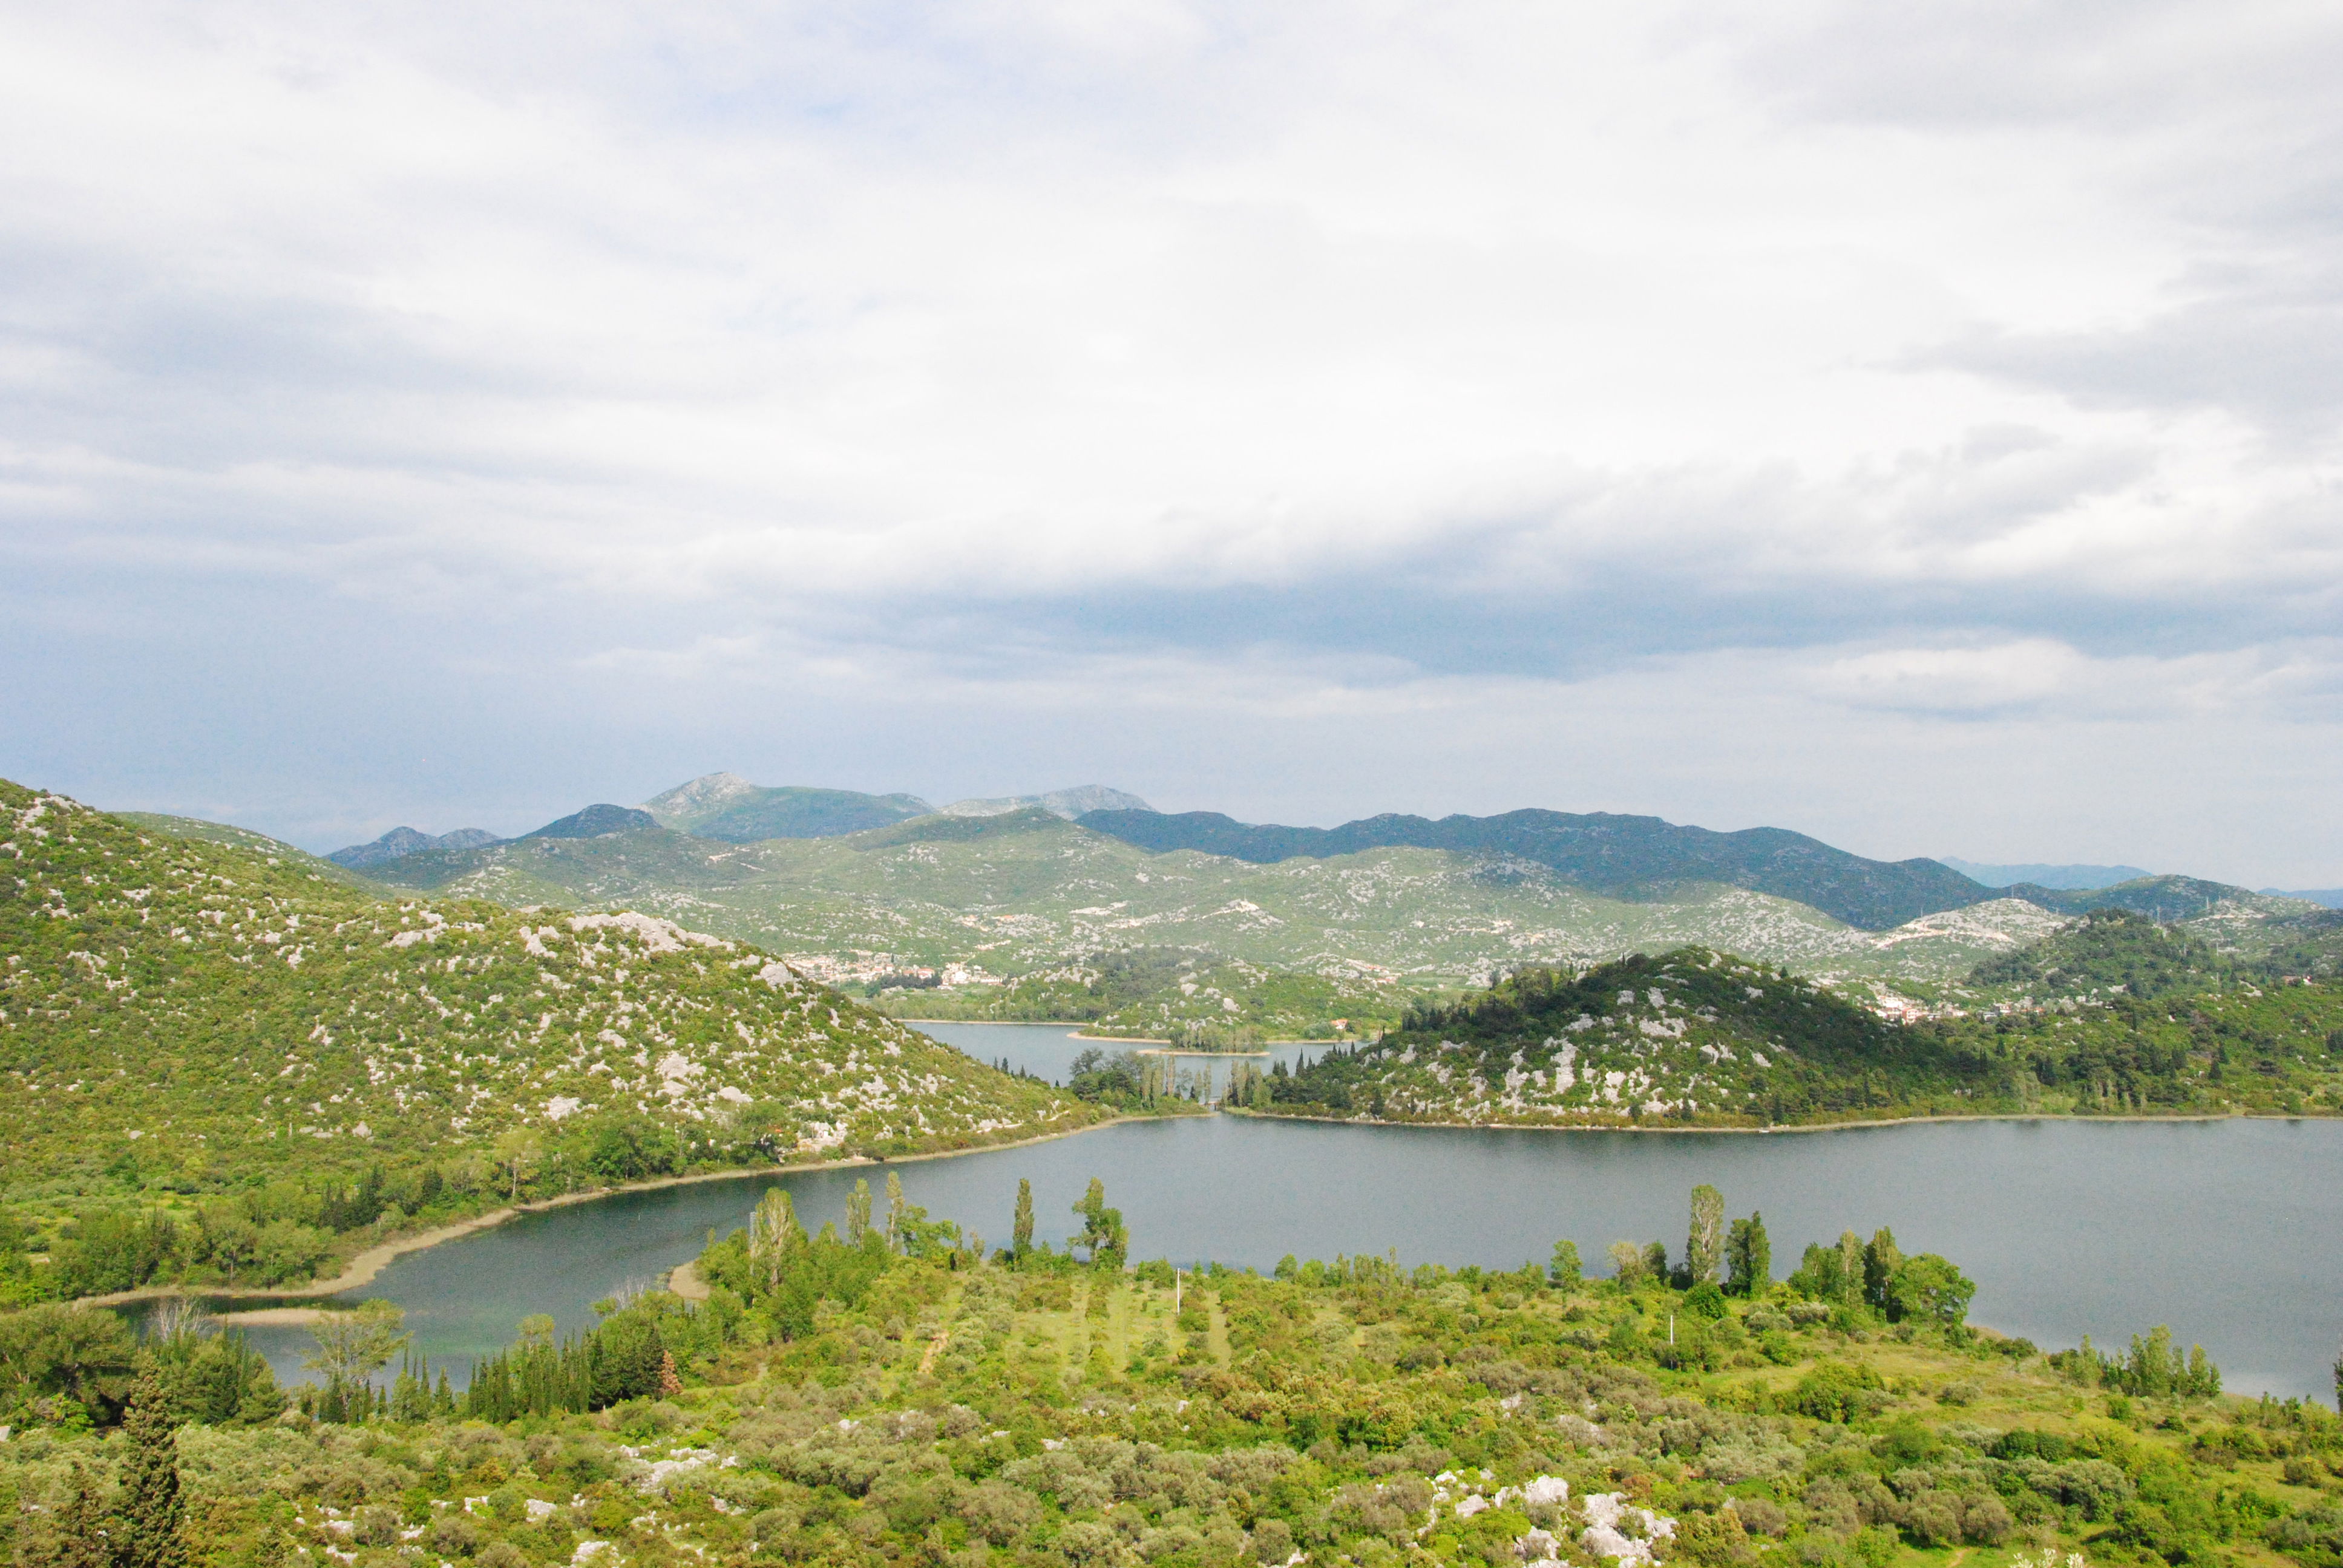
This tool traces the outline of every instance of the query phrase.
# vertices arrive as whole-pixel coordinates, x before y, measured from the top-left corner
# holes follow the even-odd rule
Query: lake
[[[1033,1181],[1039,1235],[1057,1242],[1079,1228],[1070,1209],[1094,1175],[1130,1223],[1133,1256],[1270,1269],[1282,1257],[1396,1251],[1402,1261],[1518,1267],[1569,1236],[1594,1270],[1612,1240],[1663,1240],[1680,1253],[1693,1185],[1718,1185],[1732,1216],[1764,1213],[1778,1276],[1794,1268],[1805,1243],[1891,1224],[1905,1252],[1942,1252],[1978,1282],[1974,1320],[2055,1348],[2089,1335],[2106,1348],[2161,1322],[2208,1349],[2233,1391],[2328,1397],[2343,1308],[2343,1122],[2231,1120],[2213,1122],[1965,1121],[1751,1136],[1355,1127],[1204,1116],[1115,1126],[1027,1147],[896,1164],[911,1202],[1005,1242],[1020,1177]],[[625,1195],[538,1214],[399,1260],[350,1302],[380,1295],[406,1306],[419,1347],[462,1381],[470,1357],[508,1344],[521,1316],[551,1312],[565,1332],[592,1324],[591,1302],[630,1282],[645,1285],[697,1253],[709,1231],[735,1229],[768,1186],[787,1186],[809,1226],[840,1219],[858,1176],[883,1192],[885,1169],[866,1168],[739,1179]],[[976,1056],[1060,1079],[1082,1043],[1062,1027],[930,1024],[920,1027]],[[285,1376],[297,1376],[302,1331],[255,1328],[251,1336]]]

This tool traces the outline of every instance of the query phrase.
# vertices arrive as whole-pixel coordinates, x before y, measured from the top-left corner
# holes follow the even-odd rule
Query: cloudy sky
[[[1610,809],[1800,829],[1868,855],[2123,861],[2282,887],[2343,884],[2343,10],[2324,3],[1575,5],[985,0],[969,4],[154,5],[0,5],[0,772],[111,806],[193,810],[327,849],[398,823],[518,831],[592,799],[630,801],[702,771],[951,798],[1104,780],[1172,808],[1320,824],[1380,810]]]

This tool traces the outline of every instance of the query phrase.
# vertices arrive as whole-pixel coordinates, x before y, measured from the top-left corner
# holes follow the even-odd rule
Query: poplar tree
[[[114,1568],[185,1568],[189,1560],[182,1531],[184,1510],[174,1422],[160,1385],[151,1372],[141,1376],[131,1390],[123,1424],[127,1449],[121,1465],[121,1526],[112,1552]]]
[[[1033,1199],[1030,1180],[1021,1178],[1016,1202],[1012,1233],[1012,1255],[1021,1259],[1029,1254],[1032,1246],[1034,1224]]]
[[[904,1242],[903,1231],[907,1205],[899,1174],[891,1170],[888,1174],[886,1186],[888,1203],[886,1235],[890,1249],[900,1250]]]
[[[1770,1244],[1760,1213],[1754,1212],[1748,1220],[1733,1221],[1727,1241],[1728,1293],[1749,1297],[1759,1295],[1771,1284]]]
[[[850,1244],[859,1244],[870,1230],[873,1208],[873,1198],[867,1178],[859,1178],[847,1203],[847,1240]]]
[[[1684,1266],[1689,1286],[1715,1281],[1723,1259],[1725,1237],[1724,1200],[1720,1190],[1704,1182],[1694,1188],[1691,1194],[1690,1226]]]
[[[1865,1287],[1865,1258],[1863,1243],[1853,1230],[1844,1230],[1838,1242],[1839,1279],[1839,1292],[1841,1299],[1851,1303],[1863,1298]]]
[[[1890,1291],[1896,1274],[1905,1261],[1889,1228],[1882,1226],[1864,1250],[1862,1277],[1864,1294],[1871,1305],[1884,1312],[1890,1307]]]

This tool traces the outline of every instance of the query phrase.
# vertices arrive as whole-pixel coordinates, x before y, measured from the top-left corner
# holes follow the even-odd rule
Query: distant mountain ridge
[[[2272,913],[2295,912],[2262,895],[2239,887],[2200,879],[2169,875],[2147,877],[2108,887],[2086,890],[2063,890],[2022,883],[1998,890],[2002,896],[2022,899],[2056,912],[2079,916],[2096,910],[2119,909],[2167,922],[2197,919],[2227,907]]]
[[[1220,813],[1088,812],[1080,824],[1154,853],[1188,849],[1263,864],[1300,858],[1322,859],[1397,846],[1515,857],[1553,869],[1577,885],[1614,897],[1650,896],[1689,882],[1719,883],[1804,902],[1860,930],[1883,930],[1930,914],[1985,902],[1997,893],[1932,859],[1919,859],[1890,863],[1864,859],[1788,829],[1761,828],[1723,832],[1670,823],[1655,817],[1523,809],[1486,818],[1384,815],[1323,829],[1242,824]]]
[[[2056,890],[2086,890],[2100,889],[2152,877],[2155,873],[2127,865],[2108,866],[2082,864],[1993,864],[1971,862],[1956,857],[1939,856],[1937,861],[1989,888],[2006,889],[2022,883]]]
[[[1155,814],[1151,804],[1134,795],[1097,783],[1031,795],[958,800],[940,809],[944,815],[969,817],[1004,815],[1022,809],[1038,808],[1067,820],[1076,820],[1092,811],[1133,811]]]
[[[659,827],[655,819],[646,810],[599,802],[521,836],[525,839],[586,839]]]
[[[361,869],[420,852],[435,849],[466,849],[500,842],[497,836],[479,829],[459,829],[442,835],[428,835],[406,825],[394,828],[369,843],[348,846],[322,857],[351,869]]]
[[[701,777],[651,798],[641,808],[659,825],[700,838],[740,844],[770,839],[830,838],[887,826],[936,810],[929,802],[910,794],[874,795],[849,790],[791,786],[762,787],[732,773],[721,772]]]

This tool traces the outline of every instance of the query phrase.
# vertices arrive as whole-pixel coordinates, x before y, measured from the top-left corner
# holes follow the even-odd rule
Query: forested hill
[[[1431,1010],[1373,1045],[1332,1052],[1290,1079],[1267,1078],[1254,1098],[1259,1110],[1364,1115],[1388,1121],[1561,1125],[1773,1123],[1874,1112],[1931,1099],[1959,1100],[1986,1078],[1986,1063],[1932,1033],[1900,1027],[1785,972],[1694,947],[1650,957],[1638,955],[1582,972],[1527,970],[1453,1008]]]
[[[1091,1115],[1067,1096],[1006,1076],[804,980],[761,951],[640,914],[514,911],[484,903],[383,900],[276,855],[140,829],[65,799],[0,782],[0,1116],[8,1129],[0,1163],[9,1199],[222,1194],[286,1181],[282,1208],[305,1225],[319,1221],[320,1182],[367,1173],[411,1210],[467,1186],[557,1191],[614,1179],[845,1150],[951,1146]]]
[[[1721,883],[1805,903],[1856,928],[1876,930],[2004,896],[1930,859],[1892,862],[1866,859],[1787,829],[1766,828],[1719,832],[1651,817],[1525,809],[1486,818],[1383,815],[1327,829],[1241,823],[1217,812],[1091,811],[1079,819],[1081,825],[1154,853],[1187,849],[1260,863],[1346,855],[1380,848],[1403,846],[1487,856],[1511,856],[1551,869],[1578,886],[1613,896],[1647,896],[1688,883]]]
[[[2123,908],[2096,910],[2082,920],[2022,950],[1980,963],[1968,979],[1972,988],[2026,994],[2040,999],[2126,995],[2143,1000],[2220,989],[2238,977],[2241,966],[2196,936]]]

